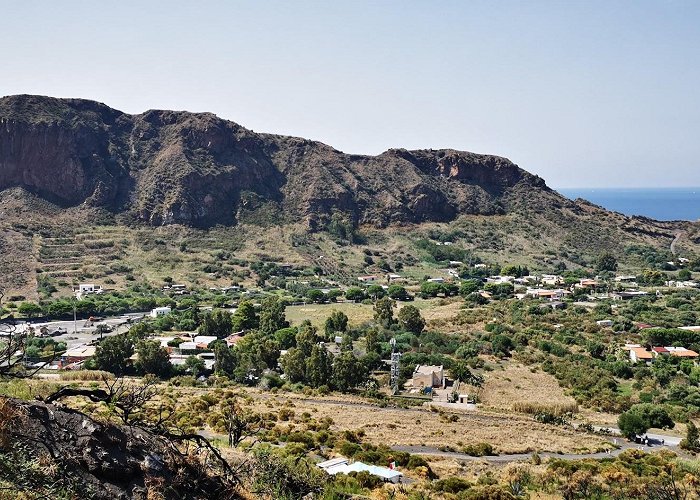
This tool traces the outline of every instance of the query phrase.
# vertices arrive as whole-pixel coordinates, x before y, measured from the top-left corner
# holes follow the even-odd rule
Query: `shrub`
[[[488,443],[480,443],[473,445],[468,445],[463,448],[463,452],[468,455],[475,456],[480,456],[495,455],[492,445]]]
[[[432,489],[438,492],[451,493],[455,494],[466,490],[471,487],[471,483],[464,479],[456,477],[450,477],[436,481],[432,485]]]

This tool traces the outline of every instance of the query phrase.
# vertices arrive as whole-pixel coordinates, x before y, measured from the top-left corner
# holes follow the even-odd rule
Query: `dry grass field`
[[[560,406],[574,405],[575,401],[572,397],[567,396],[554,377],[540,370],[534,371],[530,368],[514,362],[509,362],[500,369],[484,373],[485,382],[481,398],[481,402],[484,408],[499,411],[513,411],[514,405],[536,403],[544,407],[550,407],[554,408]]]
[[[310,304],[286,307],[286,318],[293,325],[297,325],[307,319],[318,328],[322,328],[327,317],[335,310],[345,313],[349,317],[349,326],[357,326],[373,319],[373,306],[354,302],[340,302],[332,304]],[[439,328],[444,330],[445,325],[450,324],[459,312],[463,303],[459,298],[425,300],[418,298],[411,302],[398,302],[395,311],[396,316],[401,308],[409,304],[417,307],[425,319],[427,329]]]
[[[372,319],[373,315],[373,305],[358,304],[353,302],[341,302],[333,304],[310,304],[295,306],[288,306],[285,311],[286,317],[290,324],[294,326],[307,319],[319,329],[323,329],[325,321],[334,310],[340,311],[346,314],[349,320],[349,327],[357,326]]]
[[[536,423],[531,417],[477,412],[464,413],[436,412],[420,407],[407,409],[393,408],[383,408],[363,403],[361,399],[347,397],[341,400],[334,396],[309,398],[299,395],[272,395],[251,391],[254,401],[253,406],[260,411],[275,411],[284,406],[293,409],[296,415],[307,412],[317,419],[328,417],[333,418],[332,430],[364,430],[366,440],[375,444],[439,447],[451,446],[457,449],[469,444],[489,443],[500,453],[526,453],[534,451],[581,453],[594,451],[606,446],[606,441],[598,437],[574,432],[565,428]]]

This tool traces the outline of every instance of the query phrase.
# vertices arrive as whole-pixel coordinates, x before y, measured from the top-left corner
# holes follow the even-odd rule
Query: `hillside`
[[[311,267],[320,265],[328,274],[350,275],[357,272],[379,272],[362,254],[370,251],[392,265],[403,258],[404,269],[422,259],[414,244],[416,238],[442,236],[490,262],[516,262],[544,269],[557,265],[584,266],[605,250],[622,257],[628,245],[643,245],[668,253],[673,239],[677,253],[694,254],[700,242],[698,223],[662,222],[610,212],[582,200],[571,201],[546,186],[545,182],[502,157],[449,150],[390,150],[376,156],[348,155],[319,142],[298,138],[257,133],[208,113],[153,111],[131,116],[93,101],[22,95],[0,98],[0,289],[34,298],[37,287],[52,280],[60,288],[84,279],[113,278],[118,286],[125,279],[153,279],[171,275],[188,283],[225,284],[239,268],[218,262],[214,254],[234,252],[252,262],[274,258]],[[345,245],[325,236],[334,219],[350,231],[360,231],[365,247]],[[420,264],[412,269],[417,277],[430,271]]]
[[[152,225],[179,223],[199,227],[235,223],[244,213],[269,203],[289,220],[305,220],[313,229],[334,209],[349,214],[357,224],[383,225],[432,221],[449,221],[463,214],[493,215],[512,212],[522,203],[568,202],[550,190],[539,177],[529,174],[505,158],[448,150],[389,150],[377,156],[348,155],[321,143],[293,137],[258,134],[209,113],[153,111],[131,116],[95,102],[76,99],[60,99],[32,96],[14,96],[0,99],[0,190],[18,186],[65,207],[83,204],[129,214]]]

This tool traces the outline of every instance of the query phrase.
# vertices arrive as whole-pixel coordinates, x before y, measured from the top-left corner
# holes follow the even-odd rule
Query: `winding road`
[[[676,253],[675,246],[680,239],[684,232],[680,231],[676,233],[676,234],[670,245],[670,250],[671,252],[675,257]]]

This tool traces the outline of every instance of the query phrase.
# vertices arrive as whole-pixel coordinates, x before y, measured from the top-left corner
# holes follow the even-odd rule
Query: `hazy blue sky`
[[[210,111],[257,131],[291,134],[320,140],[346,152],[375,154],[392,147],[421,148],[450,148],[502,155],[546,179],[550,186],[700,186],[700,1],[550,1],[536,2],[406,1],[117,1],[0,1],[0,95],[24,93],[91,98],[133,114],[154,108]]]

